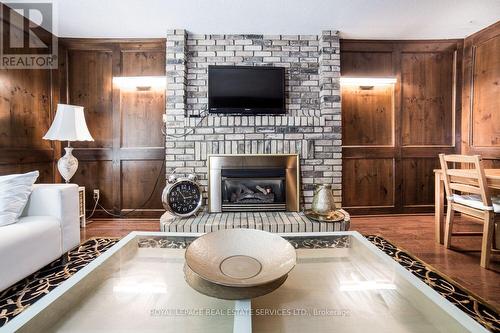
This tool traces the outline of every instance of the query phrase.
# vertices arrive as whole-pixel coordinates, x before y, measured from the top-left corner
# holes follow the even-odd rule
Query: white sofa
[[[35,184],[26,206],[21,217],[18,222],[0,228],[0,292],[20,280],[35,272],[80,244],[79,208],[78,189],[77,184]]]

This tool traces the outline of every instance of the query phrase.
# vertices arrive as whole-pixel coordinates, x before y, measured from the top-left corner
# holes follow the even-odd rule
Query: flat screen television
[[[267,114],[286,114],[285,105],[284,67],[254,66],[216,66],[212,65],[208,67],[208,107],[210,113],[237,114],[244,115]]]

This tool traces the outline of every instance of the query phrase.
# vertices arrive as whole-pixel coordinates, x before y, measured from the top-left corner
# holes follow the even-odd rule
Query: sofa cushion
[[[66,252],[79,245],[80,241],[79,201],[78,192],[78,186],[75,184],[35,184],[22,216],[53,216],[59,219],[61,224],[62,242],[62,251]]]
[[[0,228],[0,268],[0,291],[31,274],[56,259],[62,254],[60,222],[56,217],[44,216],[29,216],[20,218],[18,222]]]
[[[29,172],[30,173],[0,176],[0,227],[8,225],[17,222],[28,200],[28,198],[32,190],[32,187],[39,175],[39,171]]]
[[[484,205],[480,196],[476,194],[466,195],[461,195],[453,194],[453,201],[457,203],[462,204],[474,208],[484,210],[492,210],[496,213],[500,213],[500,197],[492,197],[492,201],[493,207],[487,207]]]

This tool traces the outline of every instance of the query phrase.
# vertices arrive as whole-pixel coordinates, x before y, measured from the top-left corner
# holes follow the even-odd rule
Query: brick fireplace
[[[329,183],[333,185],[336,201],[341,202],[341,139],[340,76],[340,53],[338,31],[324,31],[317,35],[196,35],[183,30],[171,30],[167,36],[166,72],[167,76],[166,131],[169,136],[166,141],[166,170],[168,175],[175,170],[177,174],[196,173],[207,194],[208,178],[208,154],[298,154],[300,163],[300,196],[301,208],[308,208],[312,200],[314,184]],[[200,118],[207,107],[207,65],[237,65],[258,66],[263,65],[285,67],[286,116],[221,116],[213,114]]]

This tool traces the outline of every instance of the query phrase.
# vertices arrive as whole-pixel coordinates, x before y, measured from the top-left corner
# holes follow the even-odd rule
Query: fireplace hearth
[[[294,154],[278,155],[209,155],[209,208],[210,212],[290,211],[298,211],[299,207],[298,198],[298,155]]]

